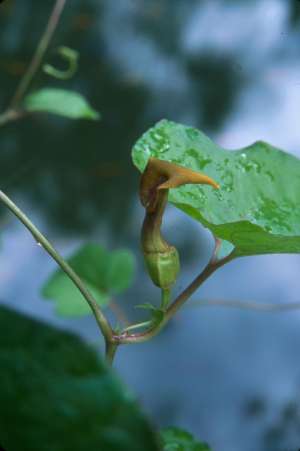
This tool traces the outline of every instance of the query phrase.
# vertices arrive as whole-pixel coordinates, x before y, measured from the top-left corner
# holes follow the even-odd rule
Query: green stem
[[[146,327],[152,324],[152,321],[150,320],[148,321],[147,321],[131,325],[127,327],[123,330],[123,332],[127,332],[133,330],[144,327]]]
[[[171,289],[169,288],[162,288],[161,291],[161,309],[164,311],[166,311],[170,301],[171,293]]]
[[[0,199],[11,211],[25,226],[30,232],[38,244],[40,244],[46,251],[50,255],[73,282],[82,294],[88,303],[94,315],[100,329],[106,340],[107,341],[112,341],[113,337],[113,331],[108,321],[97,303],[80,278],[69,265],[60,255],[52,245],[34,225],[24,213],[0,190]]]
[[[204,269],[192,282],[186,289],[182,291],[179,295],[167,309],[163,319],[160,323],[151,328],[146,331],[139,333],[129,335],[126,333],[124,333],[119,336],[115,336],[114,338],[118,343],[123,344],[128,344],[139,343],[147,341],[157,335],[160,331],[190,297],[216,270],[227,263],[235,258],[235,254],[233,252],[226,257],[217,261],[212,259]]]
[[[248,310],[255,310],[263,312],[277,312],[299,310],[300,308],[300,302],[280,303],[276,304],[264,303],[248,301],[228,300],[216,299],[206,300],[196,301],[188,306],[193,308],[206,307],[214,307],[214,306],[230,308],[236,308]]]
[[[14,121],[24,116],[25,116],[25,112],[8,109],[7,111],[1,114],[0,115],[0,126],[1,126],[9,122]]]
[[[105,353],[106,357],[106,360],[109,366],[112,366],[115,355],[118,347],[118,343],[116,343],[110,340],[106,340],[106,349]]]
[[[167,311],[166,315],[169,320],[174,315],[190,297],[216,270],[223,266],[227,263],[231,261],[235,258],[235,255],[232,253],[226,257],[219,260],[214,260],[209,262],[207,266],[204,269],[193,281],[174,301],[170,306]]]
[[[30,84],[35,74],[39,68],[58,24],[60,18],[66,2],[66,0],[56,0],[44,32],[41,38],[31,61],[25,74],[21,80],[19,85],[13,97],[10,105],[9,110],[13,110],[17,108],[24,95]]]

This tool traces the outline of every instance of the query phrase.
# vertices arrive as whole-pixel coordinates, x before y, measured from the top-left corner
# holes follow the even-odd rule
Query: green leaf
[[[108,304],[112,294],[121,293],[129,287],[132,281],[134,272],[134,257],[128,250],[118,250],[110,253],[98,245],[90,243],[81,247],[68,261],[73,270],[77,273],[100,306],[104,307]],[[42,290],[42,294],[45,298],[54,299],[57,313],[64,316],[80,316],[92,313],[90,307],[80,292],[70,279],[61,269],[57,269],[44,286]]]
[[[85,119],[96,120],[100,118],[100,114],[91,107],[83,96],[77,92],[60,89],[48,88],[44,88],[25,97],[23,105],[24,109],[30,112],[46,112],[55,114],[72,119]]]
[[[139,409],[135,399],[98,357],[91,348],[76,336],[43,324],[1,306],[0,311],[0,327],[1,331],[0,350],[0,370],[1,374],[0,395],[0,432],[1,445],[8,450],[37,451],[119,451],[159,451],[156,435]]]
[[[201,132],[193,128],[163,120],[143,135],[133,148],[133,161],[140,171],[144,170],[150,156],[169,161],[207,174],[220,184],[220,190],[215,190],[209,186],[201,185],[186,185],[169,191],[169,201],[208,228],[217,237],[235,245],[235,255],[239,256],[272,253],[300,253],[300,160],[295,157],[261,141],[243,149],[232,151],[225,150],[215,144]]]
[[[62,273],[56,273],[47,284],[44,288],[42,293],[45,298],[55,299],[56,313],[62,316],[82,316],[92,313],[89,305],[80,292],[70,279]],[[85,285],[101,307],[105,307],[109,302],[109,295],[85,281]]]
[[[126,290],[132,284],[135,270],[135,260],[133,254],[126,250],[119,250],[113,252],[110,257],[109,266],[107,274],[107,284],[111,289],[111,293],[118,294]]]
[[[161,431],[161,436],[163,444],[163,451],[212,451],[207,444],[201,443],[195,440],[191,434],[183,430],[178,428],[172,427],[173,428],[168,428]]]

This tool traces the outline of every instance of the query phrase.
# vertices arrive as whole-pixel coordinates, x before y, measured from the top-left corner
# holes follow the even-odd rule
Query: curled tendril
[[[49,75],[61,80],[67,80],[73,77],[76,72],[78,68],[79,53],[73,49],[69,48],[65,46],[61,46],[57,48],[56,52],[67,62],[68,66],[66,70],[61,70],[56,68],[50,64],[44,64],[43,71]]]

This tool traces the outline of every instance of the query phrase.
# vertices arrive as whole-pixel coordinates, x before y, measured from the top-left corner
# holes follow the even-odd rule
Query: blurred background
[[[131,148],[140,135],[157,121],[165,118],[198,127],[224,148],[236,149],[261,139],[300,157],[300,2],[296,0],[118,0],[72,0],[67,3],[46,60],[55,61],[54,49],[62,44],[80,52],[80,69],[69,82],[58,81],[41,72],[35,77],[32,90],[47,85],[73,89],[82,93],[102,116],[101,122],[73,121],[49,115],[39,115],[8,124],[0,129],[0,185],[34,221],[65,257],[85,241],[96,241],[111,250],[126,246],[136,254],[137,272],[134,286],[117,302],[131,320],[144,319],[146,314],[133,308],[134,303],[159,302],[159,290],[153,287],[144,270],[139,248],[139,236],[143,213],[137,194],[139,175],[131,161]],[[184,427],[219,451],[270,451],[297,450],[300,445],[300,312],[261,312],[220,307],[200,307],[195,305],[197,300],[233,300],[278,303],[300,302],[299,255],[275,255],[239,259],[223,268],[208,281],[162,333],[149,343],[121,348],[116,359],[116,371],[137,396],[152,420],[159,426],[174,425]],[[1,206],[0,301],[20,311],[78,333],[100,350],[102,342],[92,316],[79,319],[67,319],[56,316],[52,303],[41,298],[39,289],[56,266],[19,223]],[[8,104],[43,31],[54,0],[6,0],[0,7],[0,105],[2,112]],[[182,262],[182,274],[174,292],[179,292],[201,269],[211,254],[213,241],[209,233],[173,207],[168,207],[164,225],[165,236],[179,248]]]

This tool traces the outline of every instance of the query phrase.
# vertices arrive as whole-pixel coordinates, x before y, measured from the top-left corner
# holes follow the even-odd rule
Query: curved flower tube
[[[169,188],[175,188],[185,184],[208,184],[217,189],[219,186],[215,181],[208,176],[170,162],[154,158],[150,158],[145,170],[142,175],[140,186],[140,197],[142,205],[145,207],[146,213],[142,228],[141,241],[144,258],[147,269],[153,283],[164,290],[170,290],[170,288],[176,281],[180,268],[179,256],[176,248],[168,243],[162,236],[160,231],[162,222],[163,215],[167,201],[168,193]]]

